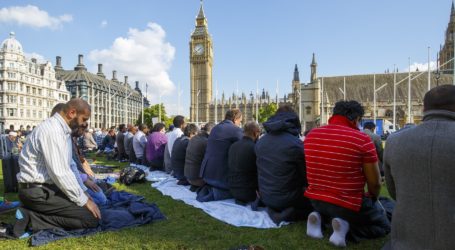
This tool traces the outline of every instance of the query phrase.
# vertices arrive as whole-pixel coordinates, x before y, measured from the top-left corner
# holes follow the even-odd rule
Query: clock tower
[[[192,32],[189,44],[190,54],[190,70],[191,92],[190,121],[199,123],[204,122],[209,122],[209,109],[212,99],[212,79],[213,57],[212,39],[208,31],[207,20],[204,14],[203,6],[201,1],[200,9],[196,21],[196,25],[194,31]]]

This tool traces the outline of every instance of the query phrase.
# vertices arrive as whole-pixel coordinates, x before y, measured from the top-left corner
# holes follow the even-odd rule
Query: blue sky
[[[290,91],[294,64],[299,64],[301,82],[308,82],[312,52],[316,53],[319,76],[379,73],[392,68],[395,63],[400,70],[408,68],[408,56],[415,63],[427,63],[427,47],[431,46],[431,60],[436,61],[436,52],[443,40],[450,15],[451,0],[385,0],[381,1],[363,0],[285,0],[281,1],[261,0],[233,0],[225,1],[205,0],[204,8],[214,45],[214,63],[213,80],[218,82],[220,93],[233,94],[238,80],[240,91],[250,92],[255,90],[257,81],[274,95],[278,80],[280,96]],[[120,80],[127,73],[130,84],[137,80],[149,82],[148,93],[152,103],[157,103],[160,89],[163,101],[171,113],[177,113],[177,84],[182,86],[182,112],[187,116],[189,107],[189,40],[200,4],[198,0],[91,1],[87,0],[37,1],[0,1],[0,16],[0,39],[6,39],[10,31],[14,30],[26,53],[36,53],[55,64],[55,56],[62,56],[63,67],[68,70],[77,64],[77,54],[84,54],[84,62],[92,72],[96,72],[96,63],[105,64],[105,73],[110,79],[113,66],[117,70]],[[27,13],[27,20],[20,16],[20,12]]]

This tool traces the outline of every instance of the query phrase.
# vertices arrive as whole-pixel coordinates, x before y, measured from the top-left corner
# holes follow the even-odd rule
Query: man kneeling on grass
[[[101,217],[98,207],[83,191],[70,167],[72,155],[71,131],[86,127],[91,113],[89,104],[81,99],[73,99],[64,105],[62,110],[40,124],[29,136],[19,157],[20,172],[17,176],[20,188],[18,196],[23,206],[19,210],[17,214],[18,220],[15,225],[14,234],[18,237],[22,235],[30,222],[34,231],[54,228],[73,229],[90,228],[98,226],[98,221]]]
[[[315,211],[308,216],[307,233],[310,237],[322,238],[321,225],[321,218],[332,218],[332,226],[334,231],[330,238],[330,242],[337,246],[346,246],[346,237],[347,233],[356,241],[362,238],[371,238],[382,237],[390,233],[390,224],[384,212],[376,201],[379,195],[381,186],[377,155],[375,147],[368,135],[359,131],[359,123],[364,114],[363,108],[357,101],[341,101],[336,103],[328,125],[314,129],[306,136],[304,149],[307,169],[308,187],[305,194],[311,201]],[[368,187],[368,193],[364,194],[365,181]]]
[[[260,200],[268,207],[267,211],[272,220],[277,224],[283,221],[292,221],[303,220],[313,210],[309,200],[302,195],[307,185],[305,165],[305,161],[302,142],[299,138],[301,131],[301,126],[298,116],[290,106],[285,105],[279,108],[275,114],[262,124],[267,132],[256,144],[255,149],[257,159],[256,162],[258,170],[258,185]]]

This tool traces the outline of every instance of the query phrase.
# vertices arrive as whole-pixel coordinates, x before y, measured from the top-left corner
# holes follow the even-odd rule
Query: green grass
[[[240,228],[229,225],[212,218],[201,210],[164,196],[158,191],[150,187],[150,182],[140,184],[135,184],[128,187],[116,184],[117,189],[144,196],[148,202],[155,202],[168,219],[166,220],[138,227],[112,232],[100,233],[92,236],[56,241],[36,249],[173,249],[229,249],[244,245],[259,245],[266,249],[336,249],[327,242],[330,232],[326,231],[324,240],[316,240],[306,236],[306,222],[300,222],[277,229],[264,229]],[[357,244],[348,243],[348,249],[380,249],[388,238],[364,241]],[[16,240],[0,241],[0,249],[23,249],[28,247],[28,240]],[[0,216],[0,221],[12,223],[14,219],[14,211]],[[103,158],[98,158],[96,163],[122,167],[126,165],[115,162],[108,162]],[[3,178],[0,167],[0,194],[3,194]],[[17,200],[17,194],[6,194],[6,198],[10,200]],[[384,187],[382,193],[387,195]]]

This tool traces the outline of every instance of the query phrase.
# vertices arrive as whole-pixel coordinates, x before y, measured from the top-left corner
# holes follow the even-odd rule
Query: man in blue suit
[[[202,202],[207,201],[220,200],[227,199],[232,197],[229,191],[228,178],[228,155],[230,146],[235,142],[241,139],[243,135],[240,125],[242,120],[242,112],[238,109],[233,109],[226,112],[225,120],[220,123],[213,128],[208,139],[207,149],[202,163],[200,175],[207,184],[198,191],[197,199]]]

